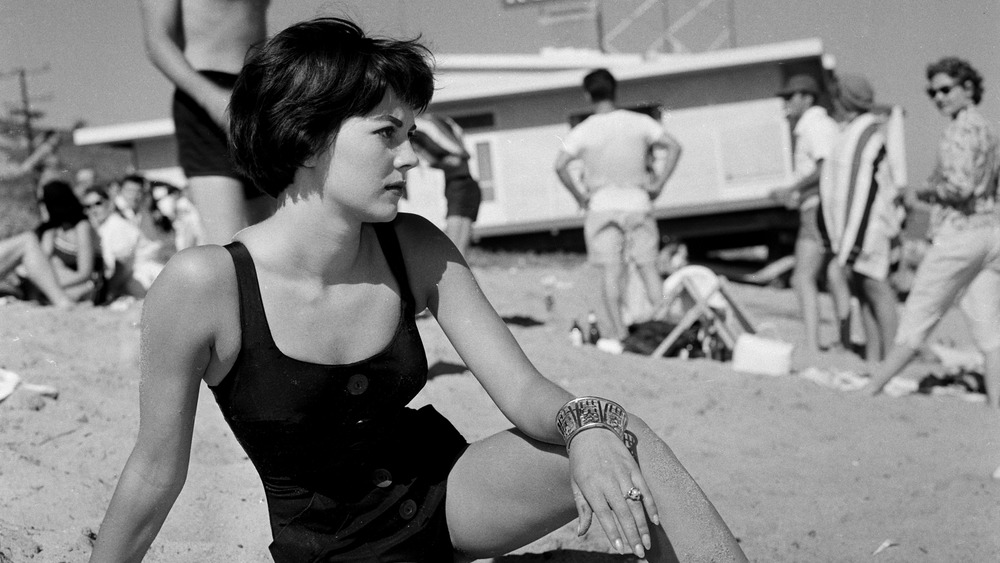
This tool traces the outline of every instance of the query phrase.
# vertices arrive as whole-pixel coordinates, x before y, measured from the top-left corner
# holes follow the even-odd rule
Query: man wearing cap
[[[898,191],[887,154],[883,122],[873,114],[874,92],[868,80],[861,76],[846,74],[838,78],[839,92],[835,102],[843,117],[843,128],[837,138],[828,160],[822,169],[820,183],[820,230],[838,265],[845,271],[852,294],[861,302],[867,339],[866,358],[873,361],[883,357],[894,337],[897,324],[897,299],[888,281],[891,241],[900,231],[900,219],[894,204]]]
[[[781,200],[790,208],[798,208],[800,216],[794,255],[796,261],[791,280],[798,299],[806,333],[806,348],[811,352],[819,351],[819,327],[818,278],[828,260],[818,226],[819,181],[822,165],[829,155],[838,133],[838,125],[818,102],[820,89],[815,78],[805,74],[797,74],[790,77],[778,94],[784,101],[785,113],[792,127],[793,165],[794,182],[790,187],[774,190],[772,197]],[[837,310],[846,310],[849,305],[848,289],[839,268],[830,268],[828,284]]]

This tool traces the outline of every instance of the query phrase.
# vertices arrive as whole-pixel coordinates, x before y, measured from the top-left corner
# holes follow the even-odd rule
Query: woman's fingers
[[[633,475],[633,482],[637,488],[641,491],[642,497],[641,503],[645,509],[645,514],[654,525],[660,526],[660,519],[658,513],[658,509],[647,485],[641,473],[637,473]]]
[[[631,485],[622,495],[625,512],[617,513],[618,519],[629,542],[630,550],[640,557],[644,557],[644,550],[650,548],[651,542],[644,506],[642,502],[644,494],[638,487]]]
[[[577,536],[583,536],[589,529],[592,522],[593,513],[586,499],[575,481],[571,481],[571,485],[575,504],[578,511],[578,519]]]
[[[628,501],[625,494],[631,487],[625,488],[622,484],[615,488],[612,483],[610,488],[605,491],[603,487],[595,488],[588,496],[590,507],[613,547],[620,553],[630,551],[641,557],[645,556],[645,551],[649,546],[649,532],[642,503],[638,501]],[[625,492],[617,491],[624,488]]]
[[[644,482],[639,474],[638,479],[633,479],[633,486],[625,493],[626,499],[626,503],[629,508],[636,526],[642,548],[649,549],[651,546],[651,537],[647,521],[647,514],[655,513],[655,505],[649,500],[650,496]],[[640,547],[633,543],[633,550],[638,556],[641,552]],[[652,506],[654,512],[648,512],[647,506]]]

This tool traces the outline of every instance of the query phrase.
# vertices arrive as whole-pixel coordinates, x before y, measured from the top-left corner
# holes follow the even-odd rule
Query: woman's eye
[[[377,133],[381,136],[386,139],[391,139],[394,135],[395,131],[391,128],[385,128],[377,131]]]

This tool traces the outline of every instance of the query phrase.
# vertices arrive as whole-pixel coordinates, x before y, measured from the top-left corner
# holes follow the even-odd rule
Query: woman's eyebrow
[[[382,114],[374,117],[375,120],[389,121],[390,122],[397,127],[403,127],[403,121],[392,115],[388,114]]]

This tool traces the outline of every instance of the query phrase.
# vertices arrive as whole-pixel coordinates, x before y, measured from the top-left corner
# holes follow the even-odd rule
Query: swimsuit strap
[[[267,323],[255,267],[251,256],[244,244],[239,241],[233,241],[224,246],[232,256],[236,270],[237,283],[239,292],[242,348],[266,346],[274,346]]]
[[[242,347],[276,346],[272,337],[262,301],[257,274],[252,257],[244,244],[239,241],[233,241],[225,246],[233,258],[236,274],[239,293],[242,342]],[[409,309],[413,308],[414,300],[394,227],[391,223],[373,224],[382,251],[399,287],[404,306]]]
[[[396,231],[394,222],[388,223],[373,223],[372,225],[375,230],[382,252],[399,287],[402,299],[408,307],[412,307],[416,304],[410,285]]]

